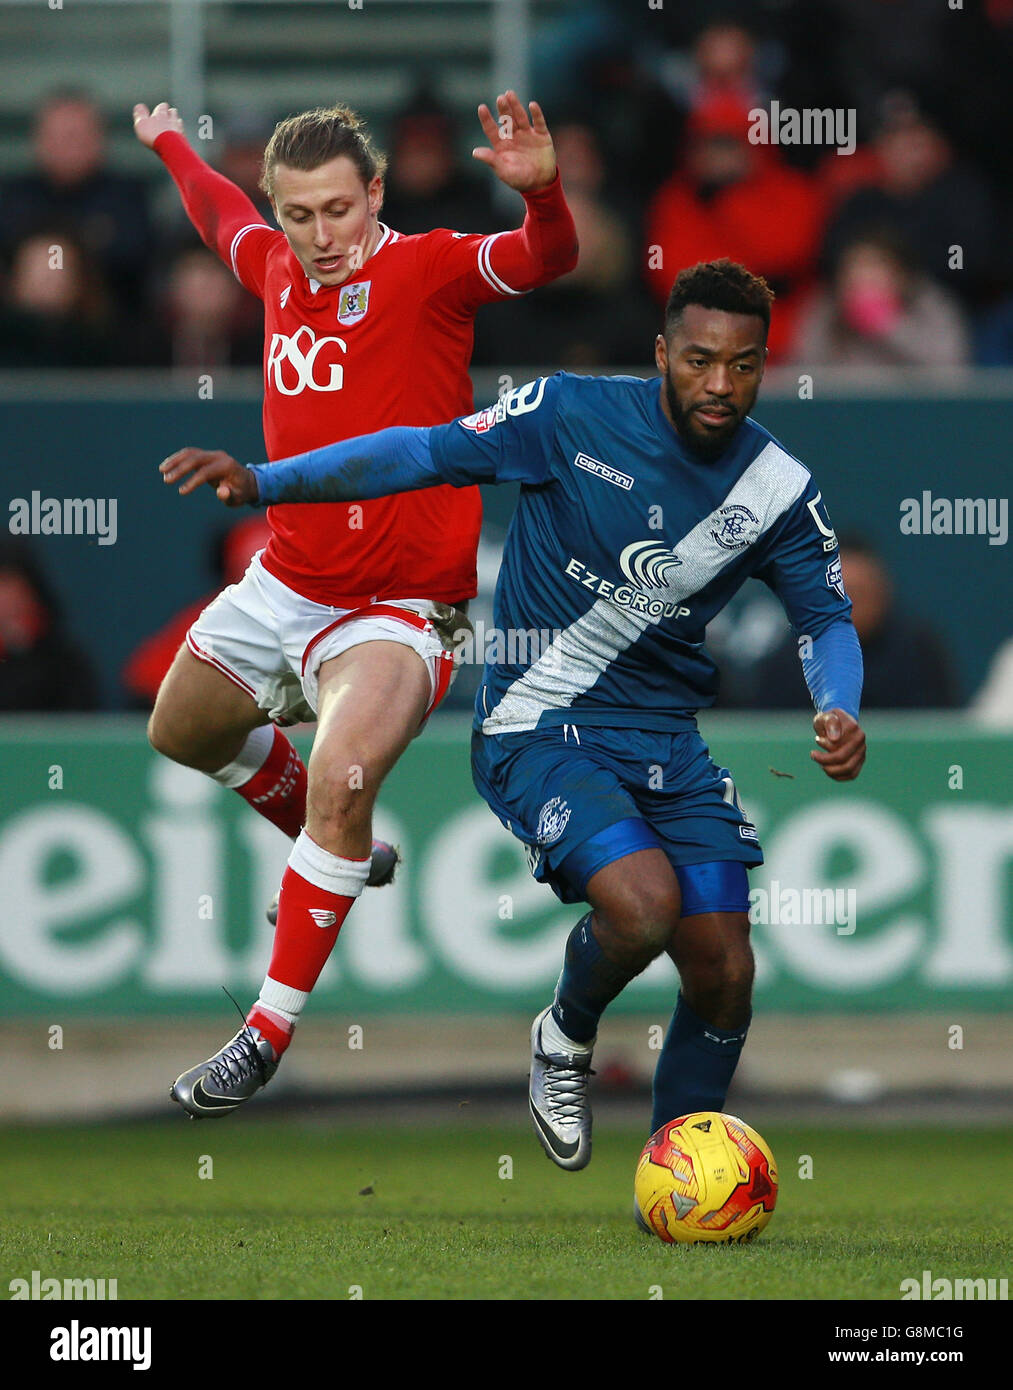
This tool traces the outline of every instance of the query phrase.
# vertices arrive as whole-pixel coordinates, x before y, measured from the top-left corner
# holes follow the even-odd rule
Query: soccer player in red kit
[[[439,487],[340,508],[332,504],[270,507],[271,539],[238,584],[224,591],[193,624],[159,692],[148,733],[156,750],[231,787],[295,841],[280,891],[275,941],[266,979],[242,1030],[214,1056],[178,1077],[170,1093],[192,1117],[225,1115],[271,1078],[346,916],[371,873],[371,813],[380,784],[449,686],[467,602],[476,592],[476,551],[481,518],[479,490]],[[281,230],[268,226],[244,194],[200,159],[187,142],[175,107],[134,107],[134,132],[166,163],[199,234],[265,306],[264,431],[268,459],[278,459],[387,426],[441,424],[474,409],[468,367],[478,306],[526,292],[572,269],[578,257],[574,225],[561,190],[552,141],[541,110],[509,92],[497,98],[498,124],[485,104],[477,111],[489,144],[473,154],[526,200],[523,226],[484,237],[443,229],[407,237],[380,221],[384,165],[355,114],[343,107],[307,112],[280,122],[265,151],[263,183]],[[307,770],[280,726],[316,718],[318,727]]]

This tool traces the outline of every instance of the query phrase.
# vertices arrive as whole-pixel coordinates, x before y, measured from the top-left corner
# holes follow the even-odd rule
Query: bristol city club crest
[[[355,324],[363,318],[367,311],[371,282],[367,281],[348,286],[343,286],[340,293],[337,320],[339,324],[346,327]]]

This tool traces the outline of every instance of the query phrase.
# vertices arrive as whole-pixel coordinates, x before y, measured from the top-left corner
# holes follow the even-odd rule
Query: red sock
[[[234,789],[250,806],[294,840],[298,837],[306,817],[307,771],[298,751],[282,731],[275,725],[273,743],[267,758],[259,770],[246,783]]]
[[[260,996],[246,1020],[269,1039],[278,1057],[287,1049],[295,1023],[332,950],[341,927],[361,888],[368,870],[369,861],[345,861],[336,856],[326,856],[333,867],[329,876],[332,886],[352,889],[349,893],[332,892],[309,881],[290,865],[283,876],[272,958]],[[300,848],[318,860],[325,853],[302,832],[292,856],[299,857]]]
[[[268,971],[269,978],[308,994],[314,986],[330,954],[346,916],[356,898],[328,892],[312,884],[289,866],[283,875],[273,951]]]

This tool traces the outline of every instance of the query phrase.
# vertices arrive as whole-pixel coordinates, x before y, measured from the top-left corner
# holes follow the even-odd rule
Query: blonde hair
[[[341,155],[351,159],[367,189],[374,176],[386,173],[387,157],[375,148],[362,119],[347,106],[337,105],[329,108],[316,108],[282,120],[276,127],[265,149],[260,186],[270,199],[274,200],[274,171],[279,164],[302,171],[310,171]]]

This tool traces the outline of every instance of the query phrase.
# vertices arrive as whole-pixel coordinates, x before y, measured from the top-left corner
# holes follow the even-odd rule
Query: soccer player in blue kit
[[[694,715],[714,702],[718,674],[703,645],[706,625],[750,576],[764,581],[780,599],[799,640],[800,658],[816,711],[814,760],[836,781],[854,779],[865,760],[865,736],[858,723],[863,661],[842,580],[837,540],[811,473],[749,416],[762,381],[772,292],[742,266],[724,259],[687,268],[675,280],[655,347],[660,379],[553,375],[512,391],[487,410],[436,428],[390,428],[271,464],[245,467],[221,452],[184,448],[161,465],[163,476],[187,493],[208,482],[226,504],[356,500],[445,483],[520,482],[520,499],[507,538],[495,598],[495,625],[501,634],[547,632],[544,648],[486,664],[476,703],[472,751],[475,786],[499,818],[526,846],[533,873],[565,902],[591,905],[569,936],[555,997],[532,1024],[531,1112],[539,1141],[559,1167],[580,1170],[592,1154],[587,1083],[599,1019],[609,1002],[663,951],[673,959],[682,986],[654,1075],[652,1131],[689,1111],[721,1111],[750,1024],[753,957],[749,939],[747,868],[763,862],[756,830],[744,814],[730,773],[712,762]]]

